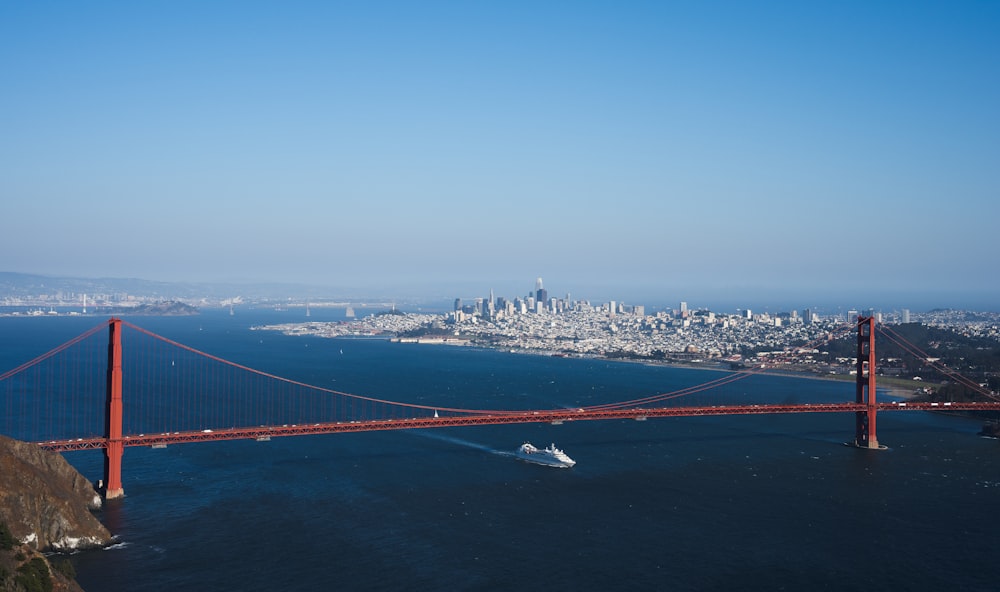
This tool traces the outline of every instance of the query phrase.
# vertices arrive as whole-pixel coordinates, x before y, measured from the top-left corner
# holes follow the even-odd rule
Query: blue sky
[[[0,270],[45,274],[195,281],[252,280],[324,284],[336,289],[439,297],[526,293],[541,275],[551,292],[598,299],[703,303],[730,301],[908,307],[1000,304],[1000,108],[1000,2],[351,2],[168,2],[127,3],[4,3],[0,8]]]

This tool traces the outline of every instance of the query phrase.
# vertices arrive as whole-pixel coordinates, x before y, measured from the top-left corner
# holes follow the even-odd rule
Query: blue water
[[[841,445],[852,437],[853,417],[842,415],[687,418],[459,428],[440,430],[351,434],[171,446],[165,449],[128,448],[124,458],[124,499],[108,503],[100,517],[118,537],[118,546],[72,555],[81,584],[89,591],[350,589],[355,590],[644,590],[820,589],[995,590],[1000,572],[994,557],[995,515],[1000,508],[1000,442],[975,437],[981,425],[973,420],[910,412],[880,415],[879,438],[890,451],[861,451]],[[391,399],[479,407],[573,406],[644,396],[710,380],[718,375],[701,371],[370,340],[327,340],[249,331],[251,324],[301,320],[302,311],[278,312],[262,310],[184,318],[134,318],[136,324],[199,349],[279,375],[340,390]],[[95,325],[99,318],[0,319],[0,369],[7,369]],[[854,394],[852,384],[757,376],[745,385],[751,396],[767,392],[775,401],[846,400]],[[578,462],[569,471],[522,463],[506,455],[526,439],[540,445],[554,442]],[[93,451],[66,455],[88,478],[100,477],[102,457]],[[339,312],[314,310],[311,319],[336,318]]]

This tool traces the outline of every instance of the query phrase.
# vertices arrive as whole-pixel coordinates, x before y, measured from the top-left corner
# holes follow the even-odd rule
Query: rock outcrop
[[[100,507],[101,499],[91,484],[59,454],[44,450],[35,445],[0,436],[0,521],[4,522],[15,539],[38,550],[69,550],[84,547],[102,546],[110,542],[111,534],[90,511]]]

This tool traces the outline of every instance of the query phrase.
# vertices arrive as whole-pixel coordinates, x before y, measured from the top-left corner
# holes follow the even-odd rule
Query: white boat
[[[552,444],[548,447],[544,449],[539,449],[526,441],[517,451],[514,455],[518,458],[525,461],[554,467],[567,468],[574,466],[576,462],[565,454],[562,450],[558,449]]]

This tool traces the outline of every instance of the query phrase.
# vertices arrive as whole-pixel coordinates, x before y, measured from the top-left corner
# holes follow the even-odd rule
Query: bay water
[[[881,413],[878,438],[890,449],[873,453],[843,446],[853,435],[853,416],[840,414],[679,418],[476,427],[298,437],[126,449],[123,472],[125,498],[108,502],[99,517],[117,537],[114,546],[70,556],[86,591],[242,590],[727,590],[996,589],[1000,580],[995,532],[1000,501],[1000,442],[977,437],[980,421],[917,412]],[[282,311],[237,309],[237,315],[209,311],[194,317],[135,317],[129,321],[192,347],[280,376],[355,394],[441,406],[481,408],[569,408],[666,392],[717,378],[712,372],[591,359],[557,358],[469,348],[392,343],[385,340],[293,337],[250,328],[265,323],[341,319],[342,310]],[[0,318],[0,370],[11,368],[99,323],[100,318]],[[850,401],[853,383],[758,375],[742,385],[754,401]],[[578,462],[571,470],[521,463],[510,455],[525,440],[540,446],[554,443]],[[87,478],[101,477],[102,456],[95,450],[65,455]]]

